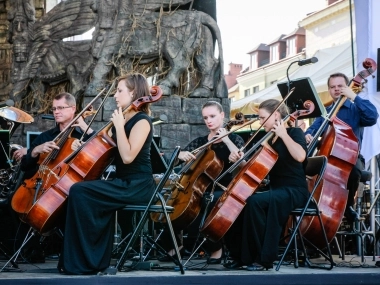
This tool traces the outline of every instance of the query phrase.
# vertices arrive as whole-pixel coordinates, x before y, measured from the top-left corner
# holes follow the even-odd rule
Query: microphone
[[[9,107],[14,106],[14,101],[11,99],[9,99],[5,101],[1,101],[0,104],[0,108],[8,107],[9,105]]]
[[[311,63],[315,63],[318,62],[318,58],[317,57],[313,57],[311,58],[300,60],[298,61],[298,65],[301,66],[306,65]]]

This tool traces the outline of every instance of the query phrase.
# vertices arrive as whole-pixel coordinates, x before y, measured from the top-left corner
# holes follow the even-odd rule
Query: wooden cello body
[[[32,177],[24,181],[15,192],[12,198],[11,204],[12,208],[19,216],[22,221],[25,222],[25,218],[35,200],[38,200],[39,198],[50,185],[55,182],[55,178],[61,172],[66,170],[67,166],[61,163],[64,158],[69,154],[72,153],[71,145],[75,138],[67,138],[64,144],[61,145],[61,149],[45,155],[40,155],[38,164],[42,165],[36,174]],[[51,171],[60,163],[61,167]]]
[[[247,163],[232,180],[227,189],[218,200],[214,207],[208,216],[201,230],[209,239],[215,242],[219,241],[233,224],[243,209],[246,204],[246,199],[254,193],[256,192],[264,178],[266,177],[277,160],[278,156],[277,154],[269,145],[265,144]],[[268,134],[265,136],[269,137],[272,134]]]
[[[325,155],[328,159],[327,167],[322,180],[318,188],[316,189],[314,197],[321,212],[322,219],[328,241],[331,242],[339,228],[343,217],[347,201],[348,193],[346,185],[351,171],[356,162],[359,151],[359,146],[358,141],[350,126],[346,124],[339,119],[335,117],[332,121],[330,126],[322,138],[317,155]],[[303,221],[301,224],[300,229],[304,236],[306,238],[312,242],[317,246],[322,246],[323,242],[316,238],[320,236],[319,234],[321,230],[317,217],[304,217]],[[308,189],[312,189],[311,184]],[[313,180],[309,183],[313,184]]]
[[[54,229],[57,224],[57,220],[62,217],[65,209],[65,203],[69,194],[70,187],[75,183],[81,181],[98,179],[101,175],[106,167],[110,165],[113,159],[116,148],[115,142],[108,136],[106,132],[101,132],[85,144],[84,148],[80,150],[70,162],[63,161],[54,169],[62,169],[59,176],[55,176],[50,186],[31,207],[25,218],[25,222],[43,235],[49,234]]]
[[[223,169],[223,163],[216,156],[215,152],[210,148],[206,148],[197,155],[197,160],[190,162],[188,169],[185,170],[178,181],[166,203],[170,206],[174,206],[174,211],[170,216],[171,222],[176,229],[181,229],[185,228],[197,218],[201,208],[203,195],[211,183],[219,176]],[[163,216],[158,213],[152,213],[151,218],[156,222],[166,222],[162,220]]]

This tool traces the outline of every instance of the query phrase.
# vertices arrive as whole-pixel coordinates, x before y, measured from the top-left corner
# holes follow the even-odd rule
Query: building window
[[[257,53],[255,53],[251,55],[251,69],[257,69],[258,67],[257,57]]]
[[[270,50],[271,62],[274,62],[279,60],[279,56],[278,45],[274,45],[270,47]]]
[[[244,89],[244,97],[246,97],[250,95],[250,89],[246,89],[245,91]]]
[[[253,93],[257,93],[259,90],[259,86],[254,86],[253,89]]]
[[[288,39],[287,42],[288,53],[287,54],[288,56],[295,55],[296,53],[296,44],[295,37]]]

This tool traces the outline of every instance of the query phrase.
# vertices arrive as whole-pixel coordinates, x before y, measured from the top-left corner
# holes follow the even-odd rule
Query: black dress
[[[59,264],[59,270],[69,274],[94,274],[107,268],[110,263],[112,247],[112,241],[114,234],[114,224],[115,212],[127,204],[136,204],[147,203],[150,199],[154,191],[156,185],[153,178],[150,157],[150,147],[153,135],[151,121],[149,117],[144,113],[139,112],[125,124],[125,131],[128,138],[132,128],[139,120],[148,120],[151,126],[151,130],[141,150],[133,162],[129,164],[124,164],[121,159],[119,152],[117,151],[115,156],[116,176],[112,181],[102,180],[79,182],[73,185],[70,189],[70,193],[68,200],[63,249]],[[116,134],[112,137],[116,142]]]
[[[304,170],[307,162],[301,163],[293,159],[282,140],[279,138],[271,145],[278,154],[278,160],[269,172],[270,186],[270,190],[256,193],[251,196],[247,199],[247,204],[230,230],[226,233],[225,240],[231,256],[236,260],[246,265],[256,262],[265,265],[270,265],[278,256],[278,246],[281,236],[283,226],[288,219],[291,211],[295,208],[305,206],[309,194]],[[304,135],[300,128],[288,128],[287,131],[289,135],[294,141],[298,143],[306,150],[306,143]]]

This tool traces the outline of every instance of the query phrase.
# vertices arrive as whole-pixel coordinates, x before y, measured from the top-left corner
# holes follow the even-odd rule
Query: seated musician
[[[23,155],[21,150],[15,154],[17,160],[22,156],[21,164],[21,168],[25,173],[24,178],[30,178],[35,174],[39,167],[38,162],[40,154],[48,153],[55,149],[60,149],[53,140],[73,119],[75,117],[76,107],[76,101],[74,96],[68,93],[60,93],[53,98],[52,111],[55,119],[56,125],[54,128],[43,132],[36,137],[36,138],[32,143],[25,156]],[[87,130],[87,125],[81,116],[73,125],[74,129],[70,136],[79,139],[82,137],[84,131],[88,130],[84,138],[85,141],[94,131],[90,128]]]
[[[263,126],[266,132],[273,132],[273,136],[267,143],[278,153],[278,159],[269,173],[270,180],[269,184],[270,190],[256,193],[247,199],[247,203],[237,219],[224,237],[225,242],[234,261],[223,264],[227,269],[234,269],[246,265],[246,269],[252,271],[258,271],[274,267],[272,262],[278,258],[278,247],[282,231],[282,227],[288,219],[290,213],[294,208],[305,206],[309,194],[304,170],[306,158],[306,143],[303,131],[299,128],[288,127],[282,120],[288,113],[286,105],[282,104],[278,110],[274,112],[280,101],[273,99],[269,99],[260,104],[258,112],[260,123],[269,118]],[[230,160],[234,160],[240,155],[234,152],[230,154]]]
[[[113,113],[111,119],[113,126],[111,130],[113,139],[117,145],[114,162],[116,169],[115,178],[111,180],[98,180],[78,182],[71,186],[68,198],[63,248],[58,267],[61,273],[77,275],[95,274],[108,268],[111,259],[115,212],[121,209],[127,204],[136,204],[148,203],[154,192],[156,185],[153,176],[150,158],[150,148],[153,137],[153,128],[150,113],[149,104],[142,105],[139,111],[128,107],[136,100],[150,95],[149,87],[146,79],[142,74],[134,73],[119,78],[116,92],[114,96],[118,107]]]
[[[376,107],[368,100],[363,99],[355,94],[349,86],[349,81],[346,75],[340,73],[330,74],[327,83],[329,92],[334,104],[341,96],[342,95],[351,100],[346,100],[338,112],[337,117],[351,127],[359,142],[359,147],[362,145],[363,127],[366,127],[375,125],[377,121],[378,115]],[[351,227],[353,222],[359,218],[358,214],[353,210],[355,194],[358,188],[361,176],[361,170],[364,170],[365,162],[363,157],[360,153],[356,164],[351,171],[347,184],[348,194],[348,198],[344,215]],[[305,136],[307,143],[310,143],[323,122],[323,118],[321,117],[316,119],[310,127],[305,131]],[[325,109],[329,113],[333,106],[333,103]]]
[[[227,133],[227,132],[223,125],[224,114],[222,105],[215,101],[207,101],[202,107],[202,116],[209,131],[207,135],[196,138],[185,147],[179,154],[179,159],[185,163],[197,158],[190,152],[204,145],[209,141]],[[240,148],[244,145],[244,140],[237,134],[231,133],[211,145],[211,149],[215,152],[217,158],[219,158],[224,164],[222,172],[223,173],[231,166],[231,162],[235,162],[237,158],[233,160],[228,158],[231,152],[238,152]],[[222,259],[222,242],[215,243],[208,240],[202,245],[209,255],[207,262],[209,264],[220,264]],[[190,237],[197,237],[205,206],[203,207],[200,214],[187,230]],[[171,248],[172,244],[168,230],[163,232],[161,240],[163,247],[168,250],[168,255],[174,255],[174,250]],[[216,186],[214,190],[214,196],[213,200],[209,205],[207,209],[208,213],[210,211],[223,192],[223,191],[220,187]],[[183,253],[182,235],[182,231],[175,229],[177,241],[180,249]],[[218,182],[226,187],[233,178],[231,174],[227,174]],[[160,261],[167,261],[171,260],[166,256],[159,258]],[[207,188],[206,193],[211,190]],[[210,189],[212,187],[212,182],[209,187]],[[207,193],[203,197],[207,197]],[[204,205],[206,204],[204,200]]]
[[[68,93],[60,93],[54,97],[52,104],[52,109],[56,123],[55,127],[40,134],[33,140],[29,149],[22,148],[14,152],[13,156],[17,161],[21,161],[21,170],[24,171],[23,179],[29,179],[36,173],[39,167],[38,163],[40,154],[49,152],[59,147],[52,141],[67,125],[75,117],[76,105],[76,101],[74,96]],[[40,236],[36,236],[28,243],[28,247],[24,248],[26,252],[31,252],[29,260],[31,262],[44,262],[45,260],[44,251],[40,243]],[[72,131],[71,136],[79,139],[87,128],[87,125],[82,118],[79,118],[76,124],[72,124],[76,128]],[[21,231],[22,235],[30,227],[22,226]],[[90,128],[87,133],[90,134],[94,131]],[[88,137],[86,134],[85,139]],[[23,222],[22,225],[26,225]]]

